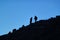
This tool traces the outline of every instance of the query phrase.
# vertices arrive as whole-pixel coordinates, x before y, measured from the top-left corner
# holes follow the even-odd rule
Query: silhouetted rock
[[[16,31],[16,29],[13,29],[13,33],[17,32]]]
[[[7,33],[10,34],[11,34],[11,32]]]
[[[36,21],[37,19],[35,21],[37,22],[33,23],[29,24],[31,25],[24,26],[24,25],[19,29],[18,30],[14,29],[13,28],[13,32],[11,34],[10,32],[7,34],[0,36],[0,40],[60,40],[60,16],[57,16],[54,18],[51,17],[50,19],[46,20],[44,20]]]

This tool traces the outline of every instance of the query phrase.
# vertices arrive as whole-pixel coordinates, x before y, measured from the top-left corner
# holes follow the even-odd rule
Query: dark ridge
[[[12,33],[10,32],[7,34],[0,36],[0,40],[60,40],[60,16],[56,16],[55,18],[52,17],[47,20],[41,20],[34,23],[32,23],[26,26],[23,25],[22,27],[17,30],[15,29],[14,28]]]

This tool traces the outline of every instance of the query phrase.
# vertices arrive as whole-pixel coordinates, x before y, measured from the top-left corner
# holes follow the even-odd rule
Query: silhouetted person
[[[35,23],[37,20],[37,16],[34,17]]]
[[[30,25],[32,22],[32,16],[30,19]]]

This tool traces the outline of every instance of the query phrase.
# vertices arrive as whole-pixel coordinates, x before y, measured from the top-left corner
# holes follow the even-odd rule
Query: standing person
[[[32,16],[30,19],[30,25],[32,22]]]
[[[37,20],[37,16],[34,17],[35,23]]]

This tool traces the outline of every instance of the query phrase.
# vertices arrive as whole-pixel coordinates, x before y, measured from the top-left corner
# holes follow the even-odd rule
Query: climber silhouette
[[[32,22],[32,16],[30,19],[30,25]]]
[[[35,23],[37,20],[37,16],[34,17]]]

